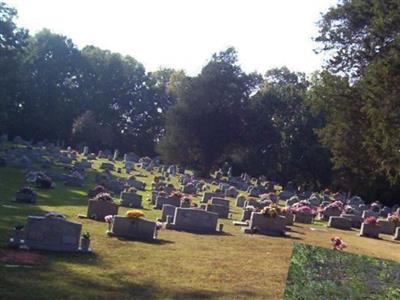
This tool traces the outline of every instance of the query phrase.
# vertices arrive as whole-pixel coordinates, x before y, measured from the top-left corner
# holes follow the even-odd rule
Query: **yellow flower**
[[[143,212],[140,210],[135,209],[127,211],[126,216],[129,218],[138,218],[143,217],[145,216]]]

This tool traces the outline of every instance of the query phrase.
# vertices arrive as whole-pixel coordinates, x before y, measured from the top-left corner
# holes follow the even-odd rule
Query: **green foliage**
[[[334,72],[348,72],[353,75],[357,76],[361,75],[370,62],[380,57],[385,56],[391,49],[399,47],[395,45],[400,41],[400,0],[341,0],[339,4],[331,8],[323,16],[319,24],[319,35],[315,40],[322,44],[319,51],[331,54],[330,58],[327,62],[327,67]]]
[[[178,96],[177,103],[167,112],[166,127],[166,134],[161,141],[159,151],[166,161],[190,165],[200,170],[203,175],[207,174],[213,165],[222,162],[224,158],[238,142],[238,137],[243,136],[243,121],[242,116],[248,102],[248,97],[254,88],[256,80],[255,76],[245,74],[237,64],[237,53],[232,47],[225,51],[214,55],[209,63],[204,67],[199,75],[190,79],[183,79],[179,84],[175,84],[176,92]]]
[[[396,299],[400,291],[399,286],[400,264],[395,262],[382,260],[366,256],[363,256],[331,250],[309,245],[295,243],[294,247],[286,286],[284,299]]]
[[[19,79],[20,75],[18,71],[20,66],[19,58],[22,53],[27,37],[27,32],[24,30],[16,26],[15,21],[17,14],[16,10],[12,8],[3,2],[0,2],[0,86],[0,132],[8,132],[13,128],[11,124],[17,120],[16,115],[19,109],[18,103],[14,101],[20,87],[19,84]]]
[[[88,111],[83,114],[75,119],[73,123],[72,130],[72,139],[75,143],[79,144],[83,144],[89,146],[92,151],[103,149],[109,145],[113,144],[113,138],[112,129],[108,126],[99,124],[95,117],[93,112]]]

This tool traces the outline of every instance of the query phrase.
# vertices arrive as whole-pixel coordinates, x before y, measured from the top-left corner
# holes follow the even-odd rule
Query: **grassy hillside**
[[[13,195],[23,183],[23,175],[21,171],[13,168],[0,168],[0,235],[1,247],[4,248],[12,228],[16,223],[25,223],[27,215],[41,215],[50,211],[62,212],[68,215],[68,219],[82,223],[84,231],[91,232],[94,253],[90,255],[40,252],[43,257],[42,263],[33,267],[0,265],[0,299],[9,299],[175,299],[210,298],[233,299],[277,299],[283,297],[288,268],[294,242],[298,242],[326,247],[330,247],[330,238],[334,235],[340,235],[349,245],[347,251],[391,260],[400,261],[400,243],[392,241],[390,236],[383,236],[380,241],[357,236],[357,231],[348,232],[325,228],[321,222],[311,225],[294,225],[288,238],[243,234],[239,228],[232,225],[232,220],[222,220],[226,234],[222,235],[201,235],[165,230],[159,232],[158,241],[154,243],[122,240],[109,237],[105,234],[107,227],[106,223],[85,219],[78,219],[77,214],[86,212],[87,202],[86,193],[93,185],[94,170],[83,188],[69,188],[58,181],[55,190],[37,190],[39,196],[37,205],[12,203]],[[139,179],[147,182],[148,190],[142,192],[146,217],[150,219],[156,219],[161,215],[161,211],[152,209],[147,201],[154,174],[145,171],[141,171],[146,177]],[[233,220],[242,218],[239,209],[234,208]],[[96,160],[94,167],[98,170],[101,160]],[[124,214],[127,208],[120,208],[120,214]],[[172,181],[177,186],[177,177]]]

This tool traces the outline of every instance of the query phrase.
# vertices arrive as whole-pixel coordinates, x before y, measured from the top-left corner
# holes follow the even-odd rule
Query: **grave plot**
[[[201,209],[193,208],[183,208],[177,207],[175,211],[173,218],[167,216],[167,221],[166,228],[169,229],[179,230],[197,233],[216,233],[220,230],[217,228],[218,222],[218,214],[213,212],[206,211]]]
[[[14,228],[12,235],[9,241],[10,246],[22,249],[43,250],[63,252],[77,252],[82,251],[86,252],[90,251],[89,245],[83,245],[86,241],[81,241],[81,232],[82,226],[81,224],[65,220],[63,216],[59,214],[50,213],[43,217],[33,216],[29,216],[26,224],[22,227]],[[81,248],[80,243],[82,243],[83,248]],[[85,236],[82,240],[87,238]]]

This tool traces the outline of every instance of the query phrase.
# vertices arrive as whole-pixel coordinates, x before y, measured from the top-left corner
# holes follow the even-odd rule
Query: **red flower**
[[[332,237],[331,240],[333,247],[334,250],[342,250],[347,247],[347,244],[340,238],[342,237]]]

